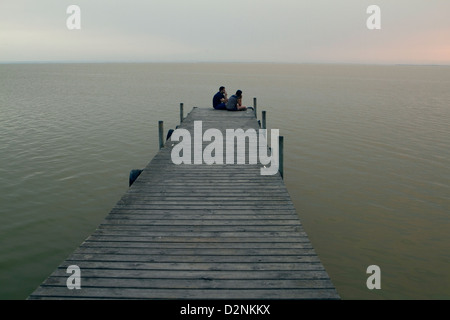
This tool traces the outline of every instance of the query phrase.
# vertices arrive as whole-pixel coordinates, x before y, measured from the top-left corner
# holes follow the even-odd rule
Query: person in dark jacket
[[[226,110],[226,104],[228,101],[227,94],[226,90],[224,86],[222,86],[219,88],[219,92],[216,93],[213,98],[213,108],[219,110]]]
[[[242,106],[242,92],[241,90],[237,90],[236,94],[231,96],[228,101],[226,105],[226,109],[229,111],[243,111],[247,110],[247,107],[246,106]]]

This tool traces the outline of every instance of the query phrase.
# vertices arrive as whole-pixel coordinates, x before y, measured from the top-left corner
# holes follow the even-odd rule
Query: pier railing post
[[[253,106],[255,114],[256,119],[257,117],[257,99],[255,96],[253,99]]]
[[[266,111],[262,111],[262,129],[267,129],[266,124]]]
[[[164,146],[164,142],[163,138],[164,140],[163,134],[164,136],[163,125],[163,121],[159,121],[159,149],[161,150]]]
[[[184,104],[182,103],[180,103],[180,126],[183,121],[184,117],[184,109],[183,111],[184,107]]]
[[[283,180],[284,178],[284,136],[279,136],[279,171],[282,178]]]

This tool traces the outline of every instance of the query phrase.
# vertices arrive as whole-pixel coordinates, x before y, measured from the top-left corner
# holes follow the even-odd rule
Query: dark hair
[[[222,85],[219,89],[219,91],[221,91],[226,88],[223,86]]]
[[[236,96],[239,97],[242,95],[242,91],[241,90],[237,90],[236,92]]]

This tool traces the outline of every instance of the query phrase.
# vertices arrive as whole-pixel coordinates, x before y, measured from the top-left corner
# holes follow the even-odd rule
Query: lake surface
[[[258,98],[258,111],[267,110],[268,128],[277,128],[285,138],[285,182],[308,236],[337,289],[342,299],[450,299],[450,66],[404,66],[249,64],[194,64],[3,64],[0,69],[0,299],[25,299],[90,235],[128,188],[129,170],[144,168],[158,150],[158,120],[163,120],[165,129],[175,128],[179,120],[179,103],[183,101],[185,113],[195,107],[209,107],[214,93],[224,84],[230,94],[241,88],[245,105],[252,105],[254,96]],[[381,290],[368,290],[366,268],[377,264],[381,270]]]

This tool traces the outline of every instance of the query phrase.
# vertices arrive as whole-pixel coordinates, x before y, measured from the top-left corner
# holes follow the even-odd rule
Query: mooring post
[[[253,99],[253,106],[255,114],[256,119],[257,117],[257,99],[255,96]]]
[[[262,111],[262,129],[267,129],[266,124],[266,111]]]
[[[279,171],[282,178],[283,180],[284,178],[284,142],[284,138],[283,136],[279,136]]]
[[[163,121],[159,121],[159,149],[161,150],[164,146],[163,133],[164,135],[163,128]]]
[[[260,128],[264,129],[262,130],[267,129],[266,122],[266,111],[262,111],[262,127]],[[267,133],[268,132],[264,131],[263,132],[264,137],[267,137]]]
[[[183,121],[184,117],[184,109],[183,111],[184,107],[184,104],[182,103],[180,103],[180,125]]]

